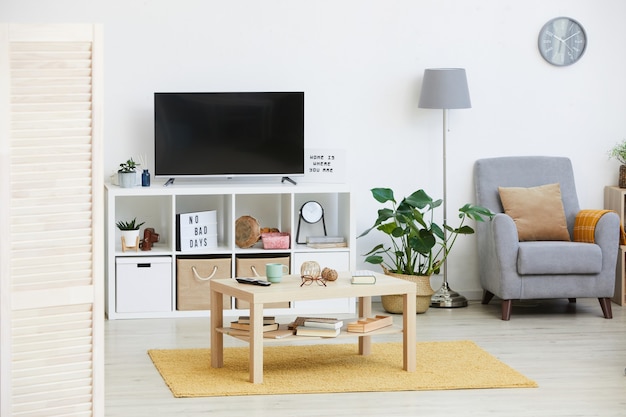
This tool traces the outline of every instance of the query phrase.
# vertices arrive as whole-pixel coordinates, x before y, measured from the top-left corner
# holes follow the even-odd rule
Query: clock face
[[[538,45],[539,50],[543,58],[551,64],[559,66],[565,66],[570,65],[578,61],[582,56],[585,50],[587,41],[585,32],[581,24],[575,20],[567,17],[558,17],[549,21],[544,25],[539,34]]]
[[[308,223],[315,223],[321,220],[323,213],[323,208],[318,202],[314,201],[310,201],[303,204],[301,208],[301,215],[304,220]]]

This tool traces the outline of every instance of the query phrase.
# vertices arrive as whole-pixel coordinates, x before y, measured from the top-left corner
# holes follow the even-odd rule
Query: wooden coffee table
[[[213,279],[210,286],[211,300],[211,366],[215,368],[224,367],[223,320],[223,295],[232,296],[249,303],[250,309],[251,330],[248,338],[250,351],[249,356],[250,383],[263,383],[263,305],[269,303],[353,297],[358,298],[358,318],[367,318],[372,316],[371,296],[398,294],[403,295],[403,369],[409,372],[414,372],[416,368],[416,287],[414,283],[376,273],[376,283],[372,285],[351,285],[351,272],[342,272],[336,281],[327,282],[325,287],[314,282],[310,285],[300,286],[301,280],[299,275],[285,275],[281,282],[267,287],[239,283],[233,279]],[[342,336],[358,337],[359,354],[366,355],[371,354],[371,338],[377,331],[369,333],[342,333]]]

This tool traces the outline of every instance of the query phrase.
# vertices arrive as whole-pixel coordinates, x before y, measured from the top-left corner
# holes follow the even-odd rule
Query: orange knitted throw
[[[573,235],[574,233],[574,241],[578,242],[595,243],[595,227],[600,218],[605,214],[613,210],[582,210],[576,215]],[[626,244],[626,234],[624,231],[623,225],[620,225],[620,245]]]

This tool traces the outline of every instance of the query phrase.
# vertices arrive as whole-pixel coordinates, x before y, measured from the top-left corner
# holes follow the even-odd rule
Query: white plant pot
[[[124,173],[118,172],[118,178],[119,186],[123,188],[131,188],[136,186],[137,184],[137,174],[134,172],[128,173]]]
[[[121,230],[122,248],[124,252],[128,249],[134,249],[136,252],[138,249],[138,239],[140,230]]]

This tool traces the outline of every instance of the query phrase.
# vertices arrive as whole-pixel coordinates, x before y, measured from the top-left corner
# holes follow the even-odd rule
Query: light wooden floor
[[[209,347],[209,319],[177,319],[119,320],[106,322],[106,417],[205,416],[269,416],[273,417],[316,416],[479,416],[566,416],[626,416],[626,309],[613,303],[613,320],[603,319],[598,301],[594,299],[581,299],[571,306],[566,300],[514,303],[511,322],[501,322],[498,300],[487,306],[472,301],[466,309],[432,309],[417,318],[417,336],[419,341],[471,340],[504,362],[538,383],[539,388],[411,392],[287,395],[174,399],[145,353],[149,348],[176,348]],[[225,337],[230,345],[244,345],[239,341]],[[292,317],[279,318],[288,322]]]

